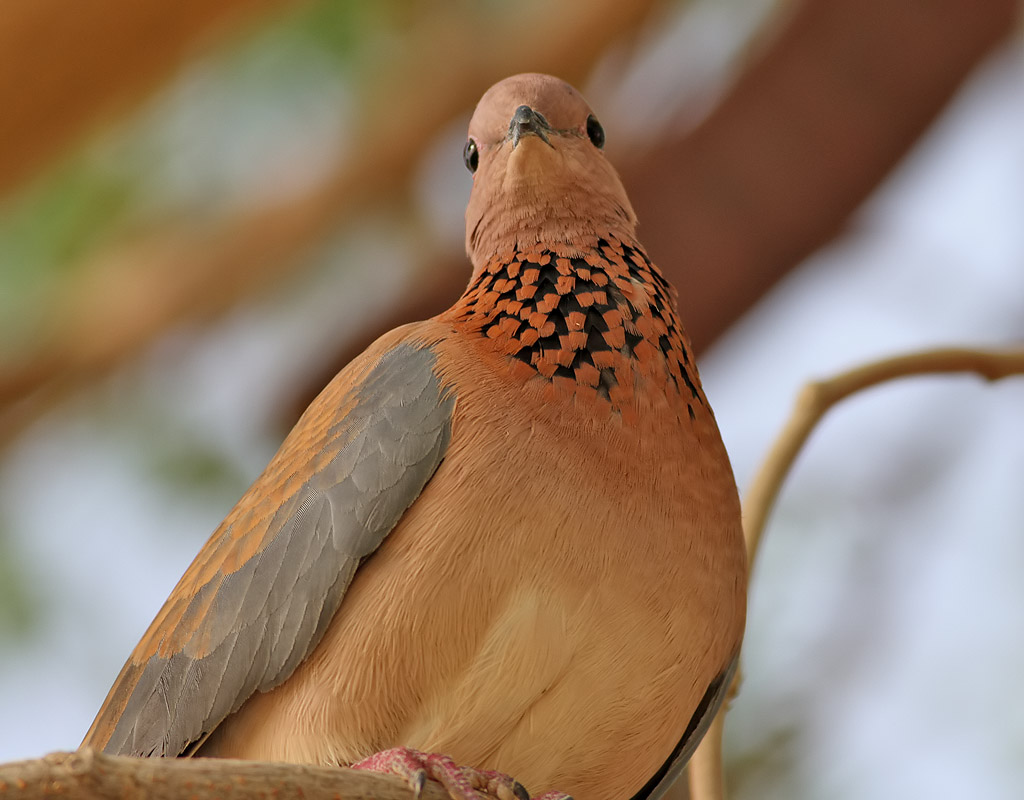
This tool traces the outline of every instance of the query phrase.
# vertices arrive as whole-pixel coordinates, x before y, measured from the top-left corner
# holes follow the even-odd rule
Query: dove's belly
[[[534,793],[557,789],[583,800],[630,797],[657,771],[678,743],[708,686],[731,662],[743,627],[745,565],[733,484],[716,434],[691,426],[668,431],[634,430],[615,423],[564,427],[556,408],[517,425],[512,398],[487,395],[484,375],[476,383],[484,397],[458,396],[451,447],[434,477],[379,550],[361,568],[321,643],[286,682],[268,694],[255,696],[220,726],[203,754],[344,765],[398,744],[450,755],[459,763],[508,772]],[[644,463],[645,437],[677,437],[674,447],[658,441],[659,464]],[[687,488],[701,483],[699,496]]]

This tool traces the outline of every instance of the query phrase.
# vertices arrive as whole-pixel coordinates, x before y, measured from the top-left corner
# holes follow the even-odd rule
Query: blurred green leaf
[[[395,22],[395,16],[405,4],[391,1],[373,3],[357,2],[353,0],[321,0],[293,17],[291,23],[281,27],[280,33],[295,38],[295,43],[307,46],[314,44],[331,54],[342,63],[359,55],[360,49],[373,38],[369,34]]]
[[[62,164],[41,183],[20,197],[0,218],[0,277],[6,285],[22,284],[40,279],[40,269],[63,268],[82,256],[108,228],[137,199],[138,181],[125,172],[114,173],[87,156],[81,155]]]
[[[141,175],[123,170],[111,170],[91,153],[77,153],[0,209],[0,336],[4,341],[3,350],[10,352],[19,349],[19,340],[30,337],[44,312],[51,287],[101,241],[107,238],[135,203],[140,191]]]
[[[173,490],[180,490],[190,493],[202,492],[223,494],[234,496],[244,491],[248,481],[236,464],[223,453],[215,448],[193,439],[186,441],[180,439],[162,438],[155,446],[150,442],[145,451],[145,468],[157,479]]]

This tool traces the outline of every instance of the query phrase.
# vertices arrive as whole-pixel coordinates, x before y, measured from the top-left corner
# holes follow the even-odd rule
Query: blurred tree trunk
[[[951,0],[941,3],[893,2],[889,0],[812,0],[800,4],[772,46],[746,71],[706,122],[680,143],[662,142],[630,171],[637,184],[633,197],[645,231],[644,241],[658,264],[673,264],[673,276],[682,290],[680,305],[698,351],[704,349],[790,269],[831,238],[930,126],[977,64],[1012,33],[1020,4],[1013,0]]]

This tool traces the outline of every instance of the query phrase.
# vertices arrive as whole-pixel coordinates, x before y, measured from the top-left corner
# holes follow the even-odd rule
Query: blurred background
[[[384,330],[449,306],[467,281],[462,215],[471,182],[460,154],[473,104],[490,83],[518,71],[551,71],[579,85],[596,111],[641,220],[641,240],[673,280],[742,490],[782,424],[800,384],[884,355],[943,344],[1003,345],[1024,340],[1024,43],[1017,0],[891,3],[886,0],[778,0],[431,2],[304,0],[37,0],[6,4],[0,19],[0,758],[3,762],[76,747],[129,652],[201,544],[265,464],[306,404],[342,364]],[[787,483],[755,572],[742,689],[727,724],[728,776],[734,798],[1019,798],[1024,766],[1024,382],[949,377],[906,381],[857,396],[826,417]]]

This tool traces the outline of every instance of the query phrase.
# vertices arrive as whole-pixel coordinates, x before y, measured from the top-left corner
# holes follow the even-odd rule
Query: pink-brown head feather
[[[598,146],[588,137],[587,124],[593,112],[582,96],[569,84],[548,75],[528,73],[509,77],[490,88],[481,99],[469,125],[469,138],[478,152],[478,164],[466,216],[466,247],[476,273],[495,255],[508,251],[533,249],[538,245],[565,245],[581,253],[600,238],[609,236],[628,241],[635,239],[636,217],[619,177]],[[525,135],[513,146],[509,126],[519,107],[524,105],[543,116],[552,129],[545,136]]]

